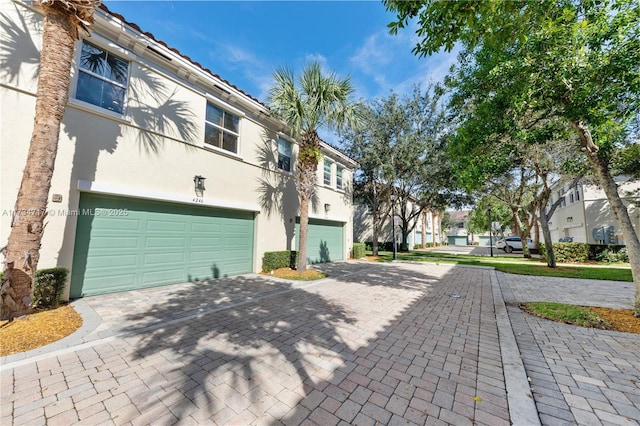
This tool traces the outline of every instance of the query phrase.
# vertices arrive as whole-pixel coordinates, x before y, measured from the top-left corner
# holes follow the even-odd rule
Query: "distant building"
[[[554,213],[549,222],[552,241],[557,242],[562,238],[572,238],[574,242],[582,242],[592,244],[626,244],[619,225],[616,221],[604,192],[598,185],[582,182],[572,189],[566,184],[555,187],[549,205],[561,198],[561,203]],[[640,181],[626,181],[621,178],[618,182],[619,192],[629,212],[636,233],[640,233]]]

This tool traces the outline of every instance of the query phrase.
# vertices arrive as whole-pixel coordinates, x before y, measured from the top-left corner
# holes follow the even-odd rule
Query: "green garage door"
[[[76,297],[241,274],[252,272],[254,220],[252,212],[235,211],[188,205],[85,193],[81,194],[75,244],[70,297]]]
[[[308,233],[308,250],[307,263],[318,263],[330,262],[344,259],[343,227],[343,223],[316,219],[310,219]],[[299,223],[296,226],[296,247],[299,247]]]

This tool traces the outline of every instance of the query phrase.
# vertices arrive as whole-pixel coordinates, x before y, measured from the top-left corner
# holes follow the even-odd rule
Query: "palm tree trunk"
[[[60,126],[67,102],[70,80],[70,72],[74,48],[75,27],[70,16],[45,8],[43,42],[38,83],[34,124],[27,160],[18,194],[8,242],[4,253],[6,261],[1,292],[2,300],[2,317],[11,319],[29,312],[33,296],[33,285],[35,272],[39,259],[42,235],[44,230],[47,204],[57,151]]]
[[[298,252],[297,269],[299,272],[303,272],[307,269],[308,243],[308,215],[309,199],[301,195],[300,200],[299,242]]]
[[[302,273],[307,269],[308,237],[308,218],[309,204],[315,190],[316,174],[320,150],[320,139],[314,130],[303,135],[300,142],[297,166],[298,170],[297,183],[300,202],[300,214],[299,241],[297,270]]]

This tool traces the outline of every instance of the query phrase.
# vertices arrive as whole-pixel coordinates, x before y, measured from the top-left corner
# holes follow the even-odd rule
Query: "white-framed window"
[[[215,147],[237,154],[238,152],[239,126],[239,117],[230,113],[215,105],[208,102],[206,111],[205,132],[205,144],[211,146]]]
[[[77,99],[120,114],[124,112],[129,72],[129,62],[109,52],[86,41],[83,41],[80,55],[79,68],[75,97]]]
[[[291,165],[292,145],[291,143],[279,137],[278,142],[278,167],[279,169],[287,172],[291,172]]]
[[[336,172],[336,187],[338,190],[342,190],[344,189],[343,184],[343,174],[344,170],[342,167],[338,166]]]
[[[330,162],[326,160],[324,161],[323,170],[323,181],[324,185],[331,186],[331,162]]]

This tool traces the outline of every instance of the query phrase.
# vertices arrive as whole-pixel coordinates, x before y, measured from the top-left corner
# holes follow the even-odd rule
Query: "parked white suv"
[[[512,237],[507,237],[499,239],[496,243],[496,247],[503,250],[507,253],[511,253],[514,250],[522,250],[522,242],[520,237],[516,236],[510,236]],[[531,238],[527,238],[527,244],[530,248],[533,242]]]

